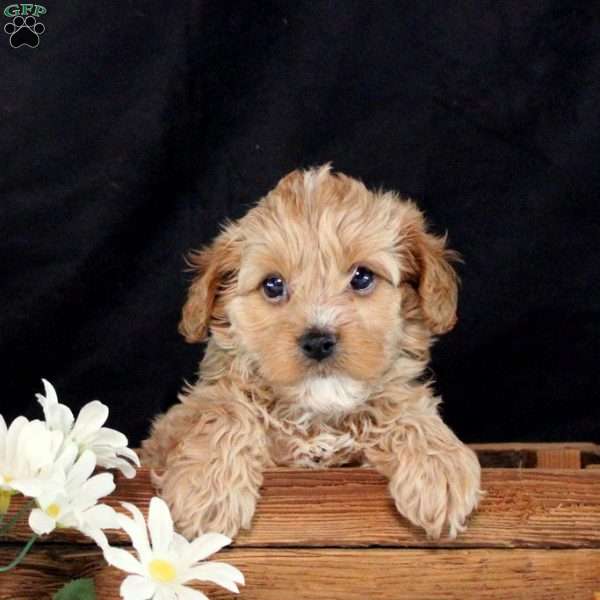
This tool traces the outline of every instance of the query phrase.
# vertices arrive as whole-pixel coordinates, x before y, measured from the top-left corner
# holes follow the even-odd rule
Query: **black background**
[[[600,189],[600,27],[596,3],[536,0],[431,2],[167,2],[156,0],[109,2],[46,2],[45,31],[37,48],[10,48],[8,36],[0,31],[0,216],[0,410],[7,417],[40,415],[33,397],[43,376],[54,382],[62,400],[75,408],[96,397],[111,406],[110,425],[124,430],[136,444],[146,433],[150,418],[173,403],[184,378],[193,379],[202,348],[186,345],[176,330],[187,282],[182,255],[214,237],[220,220],[240,215],[290,169],[327,162],[371,185],[395,189],[416,198],[438,233],[448,230],[452,246],[464,255],[459,325],[436,346],[432,367],[445,402],[444,417],[467,441],[522,440],[600,440],[599,366],[600,352],[600,278],[598,193]]]

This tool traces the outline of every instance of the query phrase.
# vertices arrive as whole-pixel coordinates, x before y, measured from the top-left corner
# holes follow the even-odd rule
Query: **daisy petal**
[[[58,404],[58,399],[57,394],[53,385],[47,380],[42,378],[42,382],[44,387],[45,397],[40,394],[36,394],[36,397],[43,398],[47,401],[48,405],[54,405]]]
[[[116,511],[111,507],[105,504],[98,504],[84,511],[82,514],[86,524],[101,529],[118,529],[119,525]]]
[[[175,531],[172,543],[171,549],[176,555],[180,557],[184,557],[186,552],[187,552],[190,544],[185,537]]]
[[[70,473],[77,459],[79,450],[75,444],[71,442],[66,442],[63,447],[58,456],[55,462],[55,466],[66,473],[68,472]]]
[[[65,434],[71,431],[74,421],[74,416],[71,410],[67,406],[60,404],[55,408],[56,414],[54,417],[56,419],[57,427]]]
[[[56,526],[56,522],[41,509],[33,509],[29,516],[29,527],[38,535],[43,535],[52,532]]]
[[[36,397],[43,409],[46,422],[48,426],[51,430],[59,430],[66,434],[70,431],[74,420],[71,410],[66,406],[58,403],[58,398],[55,390],[51,383],[44,379],[42,379],[46,396],[36,393]]]
[[[93,452],[86,449],[70,470],[67,479],[69,487],[70,486],[79,488],[86,482],[93,472],[96,465],[96,458]]]
[[[3,457],[5,452],[5,440],[7,433],[7,426],[3,416],[0,413],[0,457]]]
[[[61,431],[49,431],[44,423],[36,420],[29,423],[25,428],[21,429],[18,440],[16,450],[18,454],[16,464],[23,464],[24,459],[32,470],[36,471],[54,462],[59,449],[63,442],[64,437]]]
[[[160,586],[162,587],[158,587],[154,596],[154,600],[177,600],[177,595],[174,589],[170,587],[166,587]]]
[[[103,550],[108,547],[108,540],[106,536],[102,530],[97,528],[93,528],[86,525],[79,527],[79,531],[83,534],[91,538],[96,544],[99,548]]]
[[[80,442],[85,442],[87,437],[97,432],[104,424],[108,417],[109,411],[108,407],[99,401],[95,400],[85,405],[80,412],[73,428],[73,436]]]
[[[167,552],[172,542],[174,534],[174,530],[172,518],[168,507],[165,501],[157,497],[151,499],[148,516],[148,527],[152,542],[152,548],[155,553],[163,553]]]
[[[6,436],[6,454],[5,459],[7,464],[16,464],[18,458],[14,455],[17,453],[17,443],[22,430],[29,424],[28,420],[22,416],[16,417],[8,428]]]
[[[41,495],[44,490],[44,485],[41,480],[33,478],[28,478],[26,479],[15,479],[10,482],[10,487],[27,497],[35,498]]]
[[[134,467],[128,462],[124,459],[121,459],[113,457],[107,457],[109,458],[98,457],[98,465],[108,469],[116,469],[120,471],[126,478],[131,479],[135,477],[136,471]]]
[[[215,553],[226,545],[230,544],[232,540],[227,536],[217,533],[207,533],[194,540],[190,545],[184,558],[190,562],[188,563],[194,563],[205,559]]]
[[[142,564],[128,552],[120,548],[108,546],[103,549],[105,560],[111,565],[123,571],[134,574],[140,575],[144,575],[144,569]]]
[[[117,514],[117,518],[120,528],[124,530],[130,538],[133,546],[136,551],[141,562],[146,563],[150,558],[152,553],[149,544],[145,522],[140,524],[132,519],[121,514]]]
[[[85,501],[95,504],[99,499],[109,495],[115,490],[114,476],[110,473],[102,473],[92,477],[82,485],[80,491],[82,504]]]
[[[207,596],[201,592],[184,586],[177,586],[175,589],[178,596],[178,600],[208,600]]]
[[[185,573],[185,577],[182,584],[192,580],[207,581],[214,583],[232,592],[236,593],[240,592],[235,581],[243,585],[244,581],[243,574],[233,566],[223,563],[210,562],[191,568]]]
[[[140,528],[145,529],[146,527],[146,523],[143,515],[139,508],[135,505],[131,503],[125,502],[121,502],[121,505],[130,512],[133,518],[136,523]]]
[[[128,459],[133,462],[136,466],[140,467],[141,465],[140,460],[136,452],[129,448],[125,446],[126,447],[119,448],[117,452],[118,455]]]
[[[229,578],[234,582],[241,585],[245,585],[245,578],[242,572],[235,567],[227,563],[212,561],[201,564],[200,566],[209,566],[213,569],[218,571],[222,575]]]
[[[131,575],[126,577],[120,588],[120,594],[124,600],[150,600],[155,594],[156,590],[156,586],[154,583],[139,575]]]
[[[107,446],[115,448],[127,446],[128,440],[124,434],[116,430],[104,427],[101,427],[94,438],[94,444],[97,445]]]

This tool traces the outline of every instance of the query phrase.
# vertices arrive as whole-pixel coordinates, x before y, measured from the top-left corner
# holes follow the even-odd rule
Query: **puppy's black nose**
[[[320,361],[333,354],[337,341],[335,335],[318,330],[310,330],[300,337],[299,342],[301,348],[304,354],[309,358]]]

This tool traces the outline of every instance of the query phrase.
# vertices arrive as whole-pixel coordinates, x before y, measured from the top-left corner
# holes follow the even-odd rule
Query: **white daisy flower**
[[[86,450],[74,463],[76,456],[76,448],[71,444],[70,449],[60,457],[62,464],[59,465],[62,476],[62,485],[60,490],[47,490],[35,499],[39,507],[31,511],[29,518],[29,526],[38,535],[48,534],[56,528],[74,528],[93,539],[101,547],[108,543],[102,529],[119,527],[114,509],[104,504],[98,504],[99,499],[111,494],[115,488],[113,474],[105,473],[92,476],[96,465],[96,458],[92,451]]]
[[[161,498],[153,497],[150,503],[147,526],[141,511],[135,506],[127,502],[122,505],[131,513],[132,518],[119,513],[117,518],[121,527],[129,536],[137,554],[137,558],[124,549],[107,546],[103,549],[106,561],[117,568],[131,574],[122,582],[120,592],[123,600],[208,600],[204,594],[184,585],[193,580],[213,582],[235,593],[239,592],[237,584],[244,584],[244,577],[240,571],[227,563],[217,562],[200,562],[230,543],[231,539],[221,534],[211,533],[201,536],[191,543],[174,531],[172,518],[167,505]]]
[[[98,466],[118,469],[128,478],[133,478],[136,472],[133,465],[140,467],[140,460],[134,451],[127,447],[128,443],[127,437],[118,431],[103,426],[108,417],[109,411],[108,407],[99,401],[93,401],[85,405],[75,420],[71,410],[66,406],[59,403],[55,389],[47,380],[42,379],[45,390],[45,396],[41,394],[35,394],[43,409],[47,425],[50,430],[62,432],[66,441],[75,443],[79,449],[80,455],[86,450],[90,450],[95,454]]]
[[[40,421],[29,421],[24,416],[17,417],[8,428],[4,419],[0,414],[0,492],[9,493],[19,492],[26,496],[33,497],[40,495],[44,490],[54,488],[58,485],[56,479],[57,474],[56,465],[60,450],[63,446],[64,436],[60,431],[49,431],[44,423]]]

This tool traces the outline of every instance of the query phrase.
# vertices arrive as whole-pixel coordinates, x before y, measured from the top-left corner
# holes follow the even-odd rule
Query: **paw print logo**
[[[34,48],[38,46],[40,38],[39,36],[43,34],[45,30],[45,26],[40,22],[32,14],[24,18],[21,16],[15,16],[11,21],[4,26],[4,32],[10,36],[10,47],[17,48],[24,45]]]

